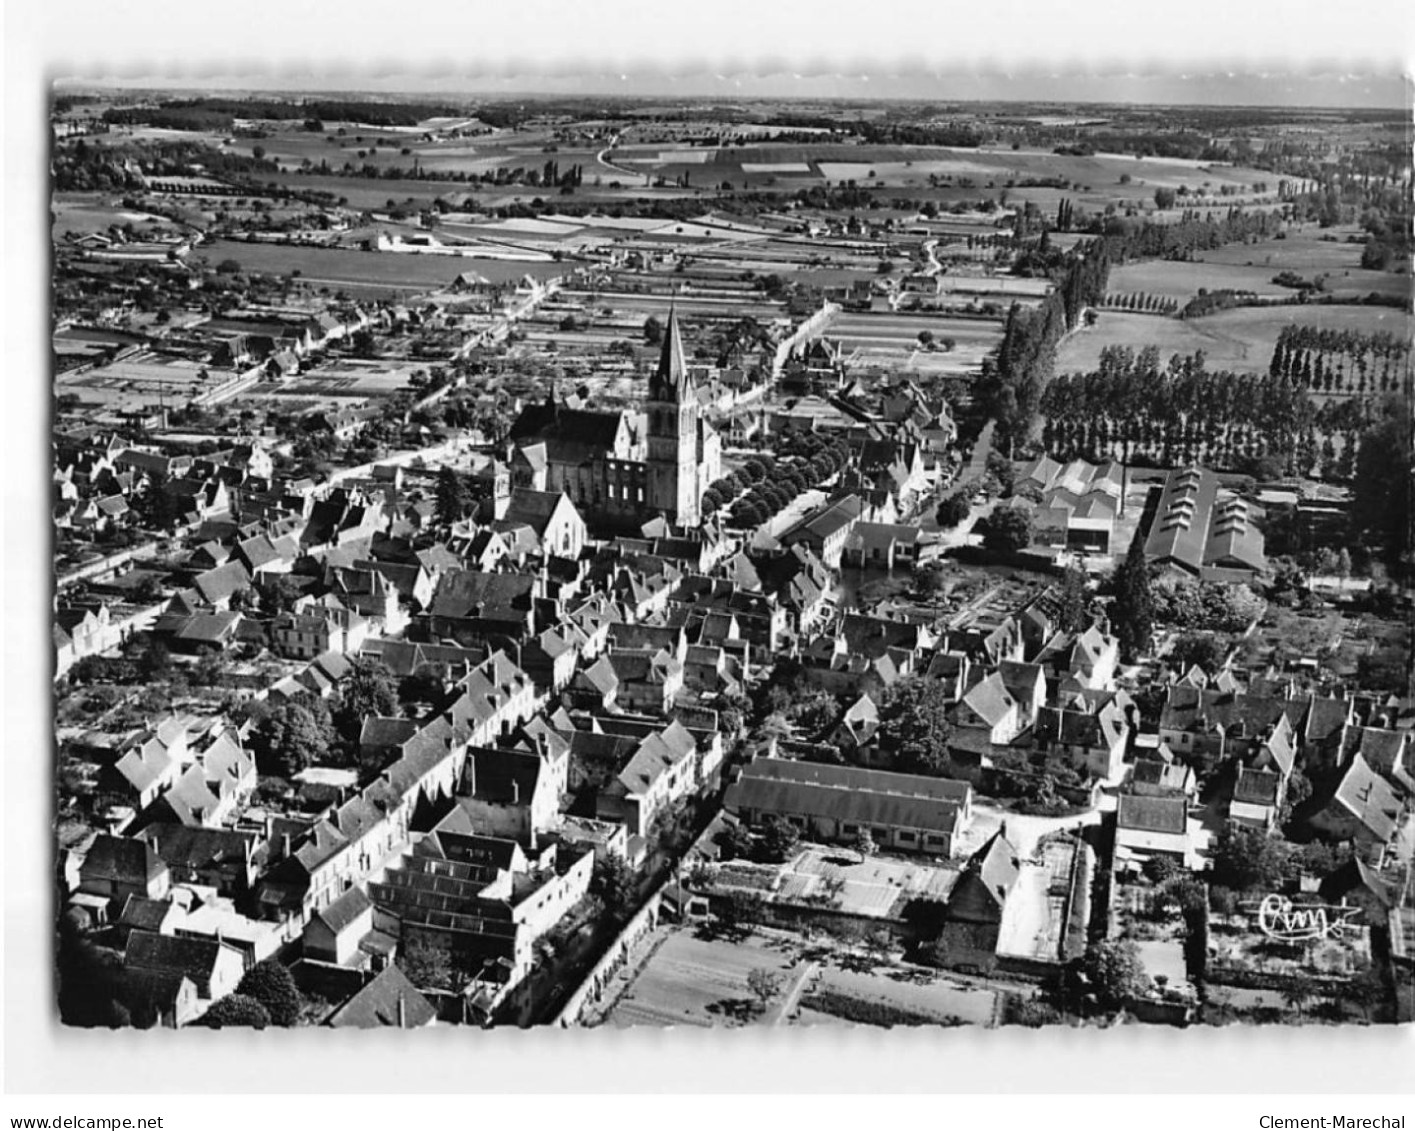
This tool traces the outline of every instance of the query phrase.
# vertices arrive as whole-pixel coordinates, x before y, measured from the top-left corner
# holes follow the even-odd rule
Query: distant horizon
[[[967,104],[1045,104],[1073,106],[1176,107],[1336,111],[1398,111],[1412,108],[1412,77],[1389,67],[1360,72],[1347,69],[1216,68],[1180,71],[1066,71],[1035,68],[956,71],[932,74],[913,69],[882,68],[877,71],[749,74],[687,69],[672,74],[603,68],[595,71],[486,74],[473,78],[408,73],[355,75],[322,73],[305,76],[261,74],[258,68],[235,70],[202,78],[156,74],[61,75],[50,80],[55,92],[241,94],[307,98],[312,96],[431,97],[466,100],[588,98],[823,102],[941,102]]]

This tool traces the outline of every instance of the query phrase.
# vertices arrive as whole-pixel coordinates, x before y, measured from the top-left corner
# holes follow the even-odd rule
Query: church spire
[[[658,366],[650,390],[651,399],[679,401],[688,388],[688,372],[676,315],[676,308],[671,303]]]

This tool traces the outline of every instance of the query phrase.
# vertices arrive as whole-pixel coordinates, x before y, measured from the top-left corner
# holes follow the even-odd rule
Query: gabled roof
[[[978,683],[963,696],[963,702],[991,727],[1002,721],[1017,704],[1008,691],[1000,674],[995,671]]]
[[[1395,830],[1402,805],[1392,787],[1374,771],[1361,755],[1356,754],[1337,788],[1334,797],[1335,802],[1352,814],[1376,842],[1384,844],[1389,841]]]
[[[965,873],[975,878],[989,897],[1001,909],[1004,905],[1021,871],[1021,863],[1016,849],[1000,830],[992,836],[969,860]]]
[[[1232,799],[1239,803],[1273,807],[1277,805],[1282,782],[1280,775],[1273,771],[1262,769],[1256,770],[1240,765]]]
[[[254,837],[249,834],[218,828],[193,827],[182,824],[165,822],[149,825],[143,829],[140,835],[167,864],[175,867],[200,870],[229,862],[240,864],[248,863],[254,848]]]
[[[519,751],[475,747],[468,750],[464,776],[468,791],[475,799],[501,805],[529,806],[541,779],[542,759],[537,755]]]
[[[1117,823],[1120,829],[1179,835],[1187,833],[1188,801],[1184,797],[1150,796],[1135,794],[1121,794],[1118,800]]]
[[[319,919],[336,935],[349,927],[365,912],[374,906],[362,889],[358,887],[352,887],[327,906],[315,912],[314,917]]]
[[[81,874],[86,877],[130,884],[143,885],[167,871],[167,866],[145,841],[133,838],[119,837],[101,832],[94,840],[81,864]]]
[[[229,561],[199,575],[194,580],[193,585],[204,600],[212,604],[228,599],[234,594],[248,588],[250,584],[250,576],[245,567],[239,561]]]
[[[199,985],[209,981],[223,950],[233,954],[240,953],[215,939],[180,936],[167,936],[138,928],[130,933],[124,953],[125,968],[147,970],[184,975]]]
[[[425,996],[413,985],[396,965],[389,965],[324,1022],[328,1027],[341,1028],[420,1027],[433,1023],[437,1013]]]

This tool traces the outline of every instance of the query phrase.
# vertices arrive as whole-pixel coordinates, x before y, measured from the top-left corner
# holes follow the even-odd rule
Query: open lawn
[[[830,944],[813,943],[801,936],[775,930],[740,938],[710,937],[690,929],[663,927],[647,942],[648,956],[608,1011],[607,1023],[619,1029],[635,1025],[712,1027],[735,1023],[772,1023],[794,988],[801,994],[794,1024],[849,1023],[809,1004],[813,998],[834,997],[836,1005],[855,1003],[899,1012],[923,1022],[991,1024],[996,1010],[997,992],[919,970],[864,960]],[[781,993],[766,1014],[756,1013],[746,977],[755,968],[766,968],[781,975]]]
[[[771,949],[765,939],[755,935],[739,942],[701,938],[688,930],[669,931],[608,1014],[608,1023],[619,1028],[637,1025],[711,1027],[726,1024],[736,1018],[748,1020],[753,999],[746,980],[751,969],[764,968],[779,973],[785,981],[796,969],[796,959],[778,946]]]
[[[1365,333],[1383,331],[1409,338],[1415,321],[1408,313],[1390,308],[1334,305],[1237,308],[1198,319],[1184,320],[1102,310],[1096,325],[1076,331],[1058,349],[1056,372],[1085,372],[1095,369],[1102,349],[1112,344],[1138,350],[1151,345],[1158,347],[1163,360],[1176,353],[1189,354],[1202,349],[1209,369],[1245,372],[1267,372],[1280,330],[1288,324],[1354,330]]]

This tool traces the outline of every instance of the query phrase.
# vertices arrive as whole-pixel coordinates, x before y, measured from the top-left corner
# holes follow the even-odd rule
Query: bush
[[[940,527],[947,529],[956,527],[967,518],[971,510],[971,504],[966,494],[960,491],[946,498],[939,506],[936,513],[936,519]]]
[[[216,1002],[203,1016],[201,1022],[207,1027],[219,1029],[227,1027],[249,1027],[262,1030],[272,1022],[266,1007],[254,998],[240,993],[234,993]]]
[[[253,966],[243,977],[237,988],[237,994],[250,997],[264,1007],[272,1024],[281,1027],[293,1027],[299,1016],[302,1004],[301,996],[289,971],[286,967],[274,959],[267,959]]]

